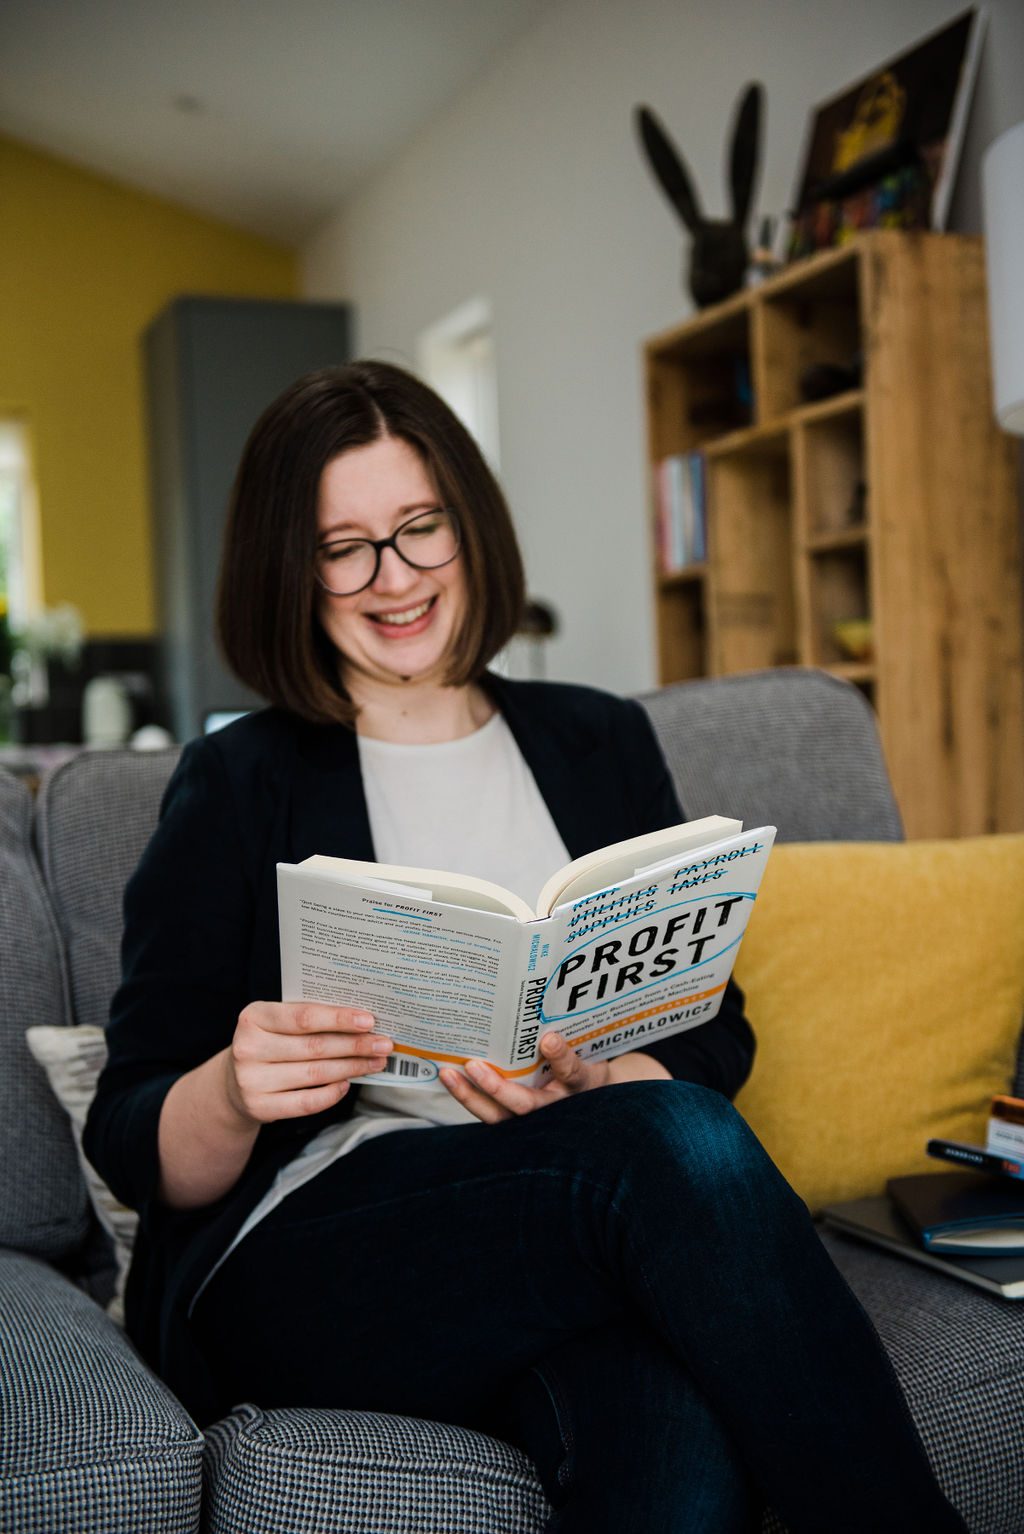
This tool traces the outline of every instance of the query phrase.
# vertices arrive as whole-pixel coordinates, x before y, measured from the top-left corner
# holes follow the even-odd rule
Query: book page
[[[500,1068],[510,1063],[511,1036],[520,981],[519,964],[523,929],[512,916],[468,910],[427,900],[420,891],[406,896],[364,880],[347,885],[305,865],[278,864],[278,886],[283,998],[362,1008],[376,1016],[379,1031],[395,1039],[396,1050],[378,1080],[389,1085],[430,1085],[444,1063],[461,1064],[470,1056],[488,1059]],[[373,1079],[359,1083],[371,1090]]]
[[[464,874],[378,863],[370,863],[323,855],[313,855],[303,860],[300,866],[340,880],[409,893],[437,901],[479,910],[511,915],[520,920],[530,921],[535,914],[518,895],[490,881]]]
[[[709,816],[614,844],[579,858],[555,873],[547,882],[538,897],[537,910],[539,914],[548,914],[555,909],[632,877],[646,866],[667,861],[690,850],[716,842],[743,829],[741,821],[719,816]]]

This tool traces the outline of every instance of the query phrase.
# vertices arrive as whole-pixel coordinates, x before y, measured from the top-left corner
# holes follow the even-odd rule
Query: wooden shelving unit
[[[666,574],[655,537],[654,587],[660,675],[663,682],[794,663],[823,667],[860,687],[877,711],[885,753],[909,835],[945,837],[1024,829],[1024,684],[1020,526],[1016,442],[996,428],[991,399],[983,249],[976,237],[873,231],[842,250],[817,256],[649,341],[645,348],[653,527],[658,463],[671,455],[703,452],[706,490],[706,559]],[[826,363],[845,368],[860,359],[858,386],[808,404],[800,387],[806,370]],[[851,654],[836,624],[865,619],[870,626],[868,651]]]

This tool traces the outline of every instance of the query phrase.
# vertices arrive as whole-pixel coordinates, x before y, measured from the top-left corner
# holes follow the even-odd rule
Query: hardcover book
[[[1024,1191],[1017,1180],[993,1176],[985,1172],[953,1171],[890,1178],[886,1186],[893,1203],[927,1250],[946,1253],[986,1255],[1024,1254]]]

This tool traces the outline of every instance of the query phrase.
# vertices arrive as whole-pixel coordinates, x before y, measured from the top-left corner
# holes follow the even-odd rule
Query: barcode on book
[[[383,1070],[378,1073],[379,1077],[390,1075],[406,1082],[430,1082],[437,1078],[437,1066],[432,1062],[396,1054],[392,1054],[387,1059]]]

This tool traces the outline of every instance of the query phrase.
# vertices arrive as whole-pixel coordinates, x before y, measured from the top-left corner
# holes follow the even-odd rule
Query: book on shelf
[[[997,1256],[1015,1253],[1024,1255],[1024,1189],[1017,1180],[966,1170],[900,1176],[888,1180],[887,1191],[892,1202],[926,1250],[938,1253]]]
[[[695,563],[702,563],[706,558],[706,458],[702,452],[692,452],[687,455],[687,467],[690,483],[690,490],[693,513],[692,548],[692,558]]]
[[[662,574],[674,574],[706,559],[706,461],[703,452],[695,451],[670,455],[660,460],[656,467],[656,521],[658,554]]]
[[[1011,1300],[1024,1299],[1024,1254],[995,1256],[939,1254],[924,1247],[917,1236],[906,1224],[887,1196],[877,1196],[825,1206],[821,1212],[825,1227],[896,1254],[947,1275]]]
[[[277,866],[283,1000],[317,1001],[366,1009],[396,1045],[385,1070],[360,1084],[431,1085],[443,1064],[463,1065],[469,1057],[485,1059],[506,1076],[530,1085],[543,1082],[551,1072],[538,1047],[544,1032],[559,1031],[582,1058],[613,1056],[709,1021],[719,1010],[775,835],[774,826],[744,832],[740,821],[714,815],[621,842],[574,860],[551,875],[532,906],[508,889],[468,875],[320,856]]]

